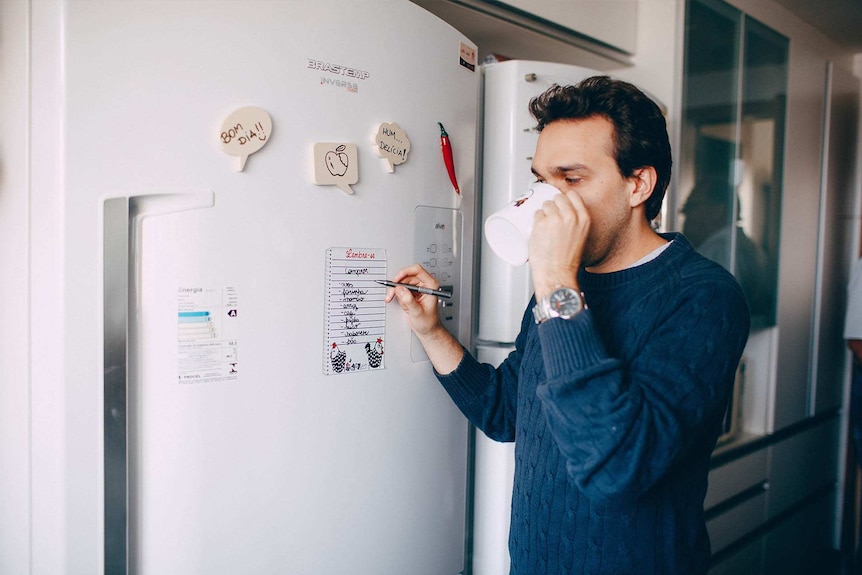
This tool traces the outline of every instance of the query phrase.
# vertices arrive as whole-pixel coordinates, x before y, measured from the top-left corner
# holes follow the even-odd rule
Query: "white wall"
[[[62,118],[60,77],[62,68],[60,16],[64,4],[58,1],[4,0],[0,3],[0,113],[5,136],[0,142],[0,303],[3,309],[0,327],[0,544],[0,574],[52,575],[67,572],[95,572],[88,570],[67,569],[69,556],[80,552],[80,546],[67,544],[74,536],[67,513],[82,501],[76,483],[68,481],[73,466],[66,447],[75,440],[75,434],[67,431],[66,374],[78,367],[67,363],[61,336],[64,331],[62,255],[61,228],[62,195],[58,191],[63,167],[58,158],[64,142],[61,137],[39,138],[32,134],[61,134]],[[32,40],[31,31],[39,26],[55,29]]]
[[[0,316],[0,573],[28,573],[30,561],[30,392],[28,308],[29,267],[28,262],[28,176],[25,169],[29,145],[27,130],[29,112],[26,85],[28,56],[25,41],[28,27],[26,2],[4,2],[0,24],[0,119],[5,137],[0,140],[0,305],[2,309]]]

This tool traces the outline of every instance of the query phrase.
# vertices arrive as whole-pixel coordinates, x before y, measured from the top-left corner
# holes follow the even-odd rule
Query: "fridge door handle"
[[[103,392],[104,536],[104,572],[124,575],[129,572],[129,501],[127,403],[130,367],[129,333],[134,327],[133,311],[137,304],[136,290],[140,259],[140,223],[144,217],[212,207],[214,203],[214,193],[210,191],[189,191],[177,193],[162,193],[104,199],[102,207],[103,311]]]

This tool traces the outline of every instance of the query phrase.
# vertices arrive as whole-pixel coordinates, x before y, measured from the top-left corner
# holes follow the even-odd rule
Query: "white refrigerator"
[[[483,65],[483,82],[482,223],[496,211],[524,194],[535,179],[531,172],[532,158],[538,137],[534,120],[528,110],[529,101],[553,85],[574,84],[599,72],[582,67],[544,62],[510,60]],[[474,575],[498,575],[509,570],[508,539],[514,465],[514,444],[494,442],[476,429],[475,438],[475,477],[472,566]],[[477,359],[498,366],[513,349],[525,309],[533,293],[529,264],[518,266],[509,265],[493,253],[482,236],[478,300],[478,338],[476,342]]]
[[[65,550],[56,560],[66,572],[155,574],[226,573],[455,575],[464,569],[469,425],[443,391],[398,306],[383,303],[384,288],[376,283],[416,260],[426,265],[453,296],[439,302],[445,325],[469,346],[473,293],[476,145],[480,79],[475,45],[450,26],[407,0],[208,1],[33,0],[28,5],[30,192],[44,217],[34,217],[34,310],[35,338],[49,344],[36,375],[56,374],[56,421],[34,423],[61,454],[49,464],[37,457],[35,475],[60,483],[54,536]]]

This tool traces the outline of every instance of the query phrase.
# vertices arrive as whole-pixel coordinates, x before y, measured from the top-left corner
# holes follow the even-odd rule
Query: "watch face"
[[[575,290],[568,288],[563,288],[554,291],[550,294],[549,301],[551,309],[555,311],[560,317],[569,318],[573,316],[582,309],[582,301],[580,295]]]

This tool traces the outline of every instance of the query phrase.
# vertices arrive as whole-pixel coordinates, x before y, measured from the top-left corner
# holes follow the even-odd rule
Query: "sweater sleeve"
[[[596,501],[623,502],[639,497],[663,478],[673,466],[688,455],[693,445],[707,443],[711,433],[713,445],[732,385],[736,368],[748,335],[749,315],[743,294],[729,277],[682,286],[673,301],[664,301],[659,294],[643,296],[635,308],[651,311],[640,315],[642,322],[630,321],[623,329],[643,331],[644,335],[632,338],[642,342],[627,361],[609,356],[602,343],[589,309],[572,320],[551,319],[538,327],[547,379],[537,389],[551,433],[565,458],[570,477],[588,497]]]
[[[521,329],[515,343],[515,348],[497,369],[490,364],[480,363],[466,349],[458,367],[452,373],[445,375],[436,374],[438,379],[457,406],[469,421],[493,440],[503,442],[512,442],[515,438],[515,430],[519,372],[524,350],[528,322],[532,316],[530,312],[533,304],[532,300],[522,319]]]

